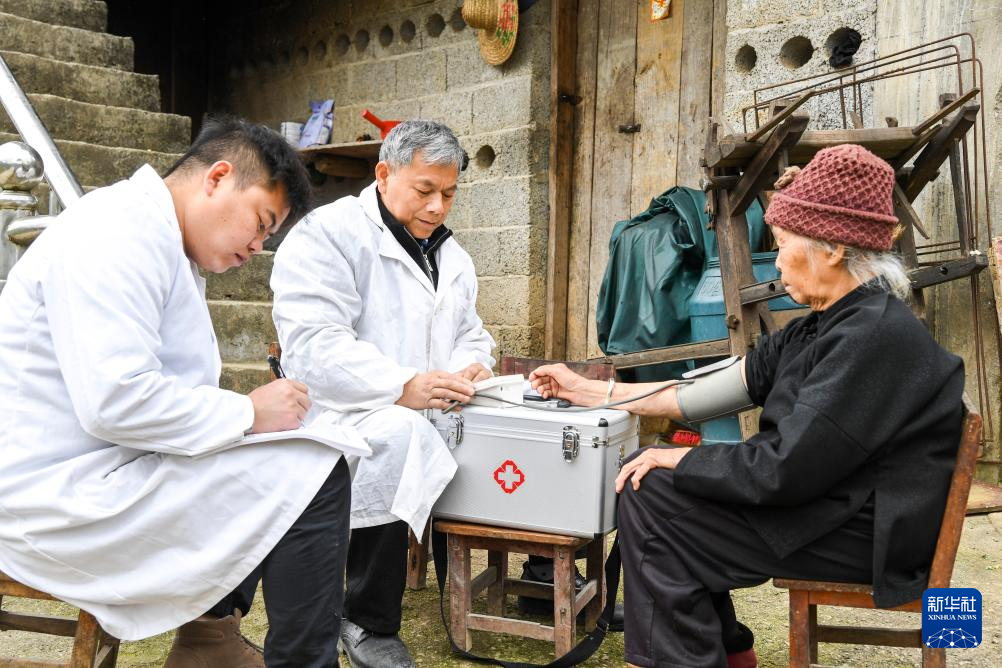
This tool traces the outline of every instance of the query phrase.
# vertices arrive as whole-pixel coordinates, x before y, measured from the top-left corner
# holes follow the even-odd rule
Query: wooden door
[[[609,235],[615,223],[645,210],[651,199],[676,184],[698,187],[706,119],[711,114],[711,90],[715,107],[723,103],[723,55],[726,37],[725,0],[672,0],[670,17],[659,21],[650,21],[651,0],[578,0],[576,42],[573,69],[574,92],[581,100],[574,108],[569,136],[572,169],[566,171],[570,215],[566,225],[566,318],[548,318],[547,356],[578,360],[602,355],[597,343],[595,312],[597,297],[607,263]],[[548,307],[560,311],[563,307],[560,299],[552,298]],[[562,261],[553,251],[560,246],[551,242],[551,263]],[[555,50],[554,67],[560,66]]]

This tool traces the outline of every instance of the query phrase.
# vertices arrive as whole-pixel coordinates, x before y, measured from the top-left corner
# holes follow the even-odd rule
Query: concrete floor
[[[949,650],[947,656],[948,665],[996,668],[1002,664],[1002,513],[967,518],[953,580],[954,586],[979,588],[983,598],[983,642],[979,648],[968,650]],[[739,616],[756,634],[756,648],[762,668],[779,668],[787,663],[787,593],[768,584],[736,592],[734,597]],[[419,666],[468,666],[477,665],[452,658],[439,617],[439,602],[433,574],[429,574],[429,589],[407,592],[404,603],[405,618],[403,634]],[[821,645],[819,660],[825,665],[874,666],[919,666],[919,650],[830,645]],[[539,641],[474,632],[474,651],[504,659],[542,663],[552,660],[552,645]],[[69,658],[70,641],[17,632],[0,632],[0,656],[43,659]],[[162,665],[173,635],[165,634],[139,642],[123,644],[118,665],[125,667],[156,667]],[[821,609],[819,620],[863,625],[902,626],[902,620],[919,618],[898,613]],[[586,666],[622,666],[622,635],[611,635]],[[263,605],[256,605],[244,623],[244,634],[257,642],[263,642],[266,625]],[[3,604],[6,610],[43,610],[51,614],[65,613],[69,608],[57,604],[8,599]],[[521,560],[513,556],[511,560],[512,574],[519,574]]]

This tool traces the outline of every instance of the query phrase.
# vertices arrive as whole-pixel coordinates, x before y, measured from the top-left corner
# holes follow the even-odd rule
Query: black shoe
[[[543,599],[519,595],[517,599],[517,608],[520,613],[541,616],[549,616],[553,614],[553,602],[549,599]],[[530,564],[527,560],[523,565],[523,572],[520,580],[553,585],[553,567],[552,562],[540,564]],[[577,593],[585,585],[586,581],[575,566],[575,586]],[[579,614],[579,618],[583,620],[583,611]]]
[[[366,630],[347,619],[342,619],[341,632],[341,647],[350,660],[352,668],[415,668],[415,664],[406,646],[397,634],[377,634]]]

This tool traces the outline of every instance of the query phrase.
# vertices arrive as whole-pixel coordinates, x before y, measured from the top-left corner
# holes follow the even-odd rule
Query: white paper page
[[[202,457],[245,445],[264,443],[297,438],[312,440],[340,451],[345,454],[366,457],[372,454],[365,438],[353,427],[335,424],[330,413],[321,412],[314,417],[308,416],[309,422],[299,429],[276,432],[258,433],[247,435],[239,440],[224,444],[212,450],[199,454],[196,458]]]

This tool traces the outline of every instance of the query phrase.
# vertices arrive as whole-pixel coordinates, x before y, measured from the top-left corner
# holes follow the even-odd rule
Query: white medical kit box
[[[585,412],[543,411],[521,406],[499,408],[470,405],[458,413],[433,412],[433,421],[458,463],[458,471],[433,508],[434,517],[585,537],[601,536],[616,528],[614,481],[626,456],[638,449],[638,418],[623,411],[605,409]],[[532,403],[556,409],[556,401]]]

